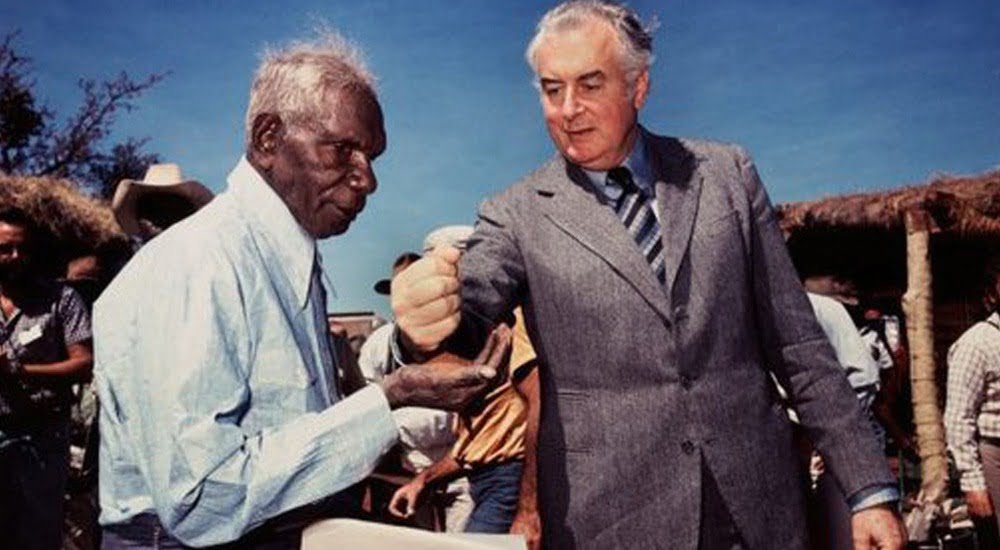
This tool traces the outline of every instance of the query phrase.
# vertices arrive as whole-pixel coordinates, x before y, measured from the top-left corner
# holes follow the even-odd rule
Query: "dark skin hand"
[[[991,518],[994,514],[994,508],[988,491],[984,490],[978,490],[974,491],[965,491],[964,494],[968,508],[969,514],[975,517],[982,518]]]
[[[492,386],[498,379],[511,345],[511,330],[504,325],[498,325],[490,335],[479,355],[471,361],[449,353],[441,353],[424,363],[417,365],[408,365],[393,372],[382,381],[382,386],[391,408],[410,406],[428,407],[459,412]]]

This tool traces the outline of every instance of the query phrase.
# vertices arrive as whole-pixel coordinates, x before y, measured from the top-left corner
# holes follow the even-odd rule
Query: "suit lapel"
[[[664,319],[670,319],[669,304],[663,289],[650,267],[636,247],[634,241],[612,209],[602,203],[590,189],[574,182],[569,170],[573,170],[560,155],[542,168],[536,179],[535,189],[540,197],[545,217],[567,234],[604,261],[634,289]]]
[[[670,296],[677,273],[688,248],[698,208],[703,176],[696,170],[698,160],[678,139],[653,135],[643,129],[645,140],[656,177],[656,188],[657,206],[659,210],[664,252],[666,295]]]

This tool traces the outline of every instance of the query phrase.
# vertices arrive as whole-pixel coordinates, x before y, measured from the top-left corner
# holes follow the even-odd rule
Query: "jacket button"
[[[689,440],[685,441],[681,444],[681,448],[684,453],[689,455],[693,453],[695,449],[695,445]]]
[[[682,375],[680,378],[680,383],[683,389],[687,390],[691,388],[693,384],[693,380],[690,377]]]

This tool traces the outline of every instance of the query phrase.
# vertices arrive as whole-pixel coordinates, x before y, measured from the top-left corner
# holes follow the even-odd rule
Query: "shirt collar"
[[[648,196],[653,196],[653,183],[654,179],[652,169],[648,157],[643,130],[640,126],[637,130],[637,135],[632,150],[621,165],[629,169],[632,175],[634,183]],[[581,168],[594,189],[612,201],[617,200],[622,192],[621,187],[607,182],[607,171],[596,171]]]
[[[309,296],[309,290],[317,252],[315,239],[304,230],[294,218],[284,202],[243,155],[228,177],[229,191],[240,205],[241,209],[250,215],[255,220],[250,226],[252,232],[261,237],[261,241],[266,248],[269,263],[277,266],[284,271],[293,288],[297,305],[301,308],[305,306]]]

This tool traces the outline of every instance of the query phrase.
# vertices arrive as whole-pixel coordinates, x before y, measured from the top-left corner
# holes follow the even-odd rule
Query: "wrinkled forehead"
[[[352,87],[351,86],[327,91],[324,95],[315,118],[306,122],[307,127],[320,134],[326,134],[335,138],[350,138],[370,144],[372,148],[381,151],[385,146],[385,136],[383,112],[375,94],[366,88]]]

